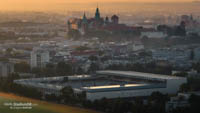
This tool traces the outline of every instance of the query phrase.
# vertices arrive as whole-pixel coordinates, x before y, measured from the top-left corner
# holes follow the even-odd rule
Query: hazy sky
[[[0,0],[0,11],[3,10],[20,10],[24,11],[29,10],[47,10],[59,8],[61,9],[63,4],[78,3],[100,3],[98,4],[109,2],[180,2],[191,1],[195,1],[193,0]],[[68,6],[71,8],[76,8],[76,6]]]
[[[64,2],[72,3],[87,2],[114,2],[112,1],[117,2],[125,2],[123,1],[130,2],[176,2],[191,1],[195,1],[193,0],[0,0],[2,5],[2,3],[12,3],[16,2],[21,3],[57,3],[61,2],[59,3]]]

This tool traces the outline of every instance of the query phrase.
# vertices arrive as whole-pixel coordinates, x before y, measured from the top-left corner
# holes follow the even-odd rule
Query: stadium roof
[[[84,91],[92,93],[101,92],[116,91],[120,91],[135,90],[147,89],[162,88],[166,88],[166,84],[162,83],[158,84],[126,84],[122,86],[123,85],[114,85],[104,86],[100,86],[84,87],[82,88]]]
[[[138,72],[130,71],[116,71],[110,70],[106,70],[104,71],[97,71],[97,74],[110,75],[117,76],[130,77],[137,78],[152,79],[157,79],[161,80],[162,78],[162,80],[175,79],[186,79],[183,77],[172,76],[166,75],[157,74],[147,73]]]

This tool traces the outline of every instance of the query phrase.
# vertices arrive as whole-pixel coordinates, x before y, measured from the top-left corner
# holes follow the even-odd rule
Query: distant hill
[[[11,22],[6,22],[0,23],[0,27],[22,27],[31,26],[35,26],[43,24],[49,24],[47,23],[39,23],[31,22],[27,22],[13,21],[9,21]]]
[[[192,1],[192,3],[200,3],[200,1],[196,0],[198,1]]]

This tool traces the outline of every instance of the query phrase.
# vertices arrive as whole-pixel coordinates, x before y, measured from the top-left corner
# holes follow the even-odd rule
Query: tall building
[[[40,68],[45,67],[47,63],[49,63],[50,60],[49,53],[48,51],[40,50],[33,50],[31,53],[31,62],[30,60],[31,64],[31,68],[39,67]]]
[[[14,64],[7,62],[0,62],[0,77],[6,77],[10,74],[14,72]]]

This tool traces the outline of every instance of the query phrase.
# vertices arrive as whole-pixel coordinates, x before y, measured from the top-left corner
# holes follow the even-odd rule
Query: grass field
[[[45,102],[46,101],[41,101],[28,98],[17,96],[13,94],[1,93],[0,94],[0,113],[98,113],[95,111],[79,108],[73,107],[70,106],[57,104]],[[33,108],[31,109],[10,109],[10,106],[7,106],[6,103],[16,103],[14,102],[19,103],[31,103],[35,105],[31,107]]]

